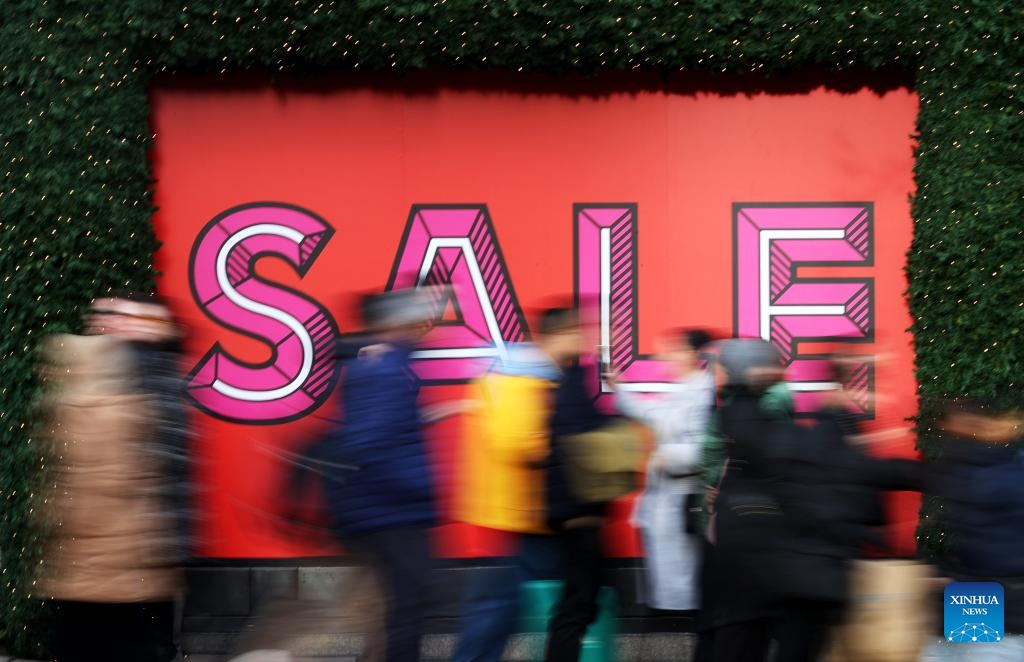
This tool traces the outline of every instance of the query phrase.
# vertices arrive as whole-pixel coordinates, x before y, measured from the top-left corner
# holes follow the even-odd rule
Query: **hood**
[[[782,365],[780,356],[774,346],[764,340],[749,338],[739,338],[728,340],[724,342],[718,355],[718,363],[725,371],[729,385],[749,385],[747,371],[753,368],[778,368]]]
[[[516,343],[508,346],[506,356],[494,369],[495,373],[513,376],[523,376],[556,381],[560,375],[560,371],[547,355],[542,352],[539,348],[531,343]]]

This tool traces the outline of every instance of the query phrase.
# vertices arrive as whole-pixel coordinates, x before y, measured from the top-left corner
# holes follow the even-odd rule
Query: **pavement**
[[[184,662],[354,662],[356,657],[293,657],[289,651],[280,651],[269,650],[265,651],[253,651],[240,656],[227,659],[223,656],[217,655],[189,655],[184,658]],[[24,658],[18,658],[0,654],[0,662],[43,662]]]
[[[296,637],[284,643],[289,648],[251,648],[245,653],[208,653],[187,655],[183,662],[357,662],[363,643],[362,637],[351,637],[343,635],[322,635],[315,637]],[[696,638],[688,634],[645,634],[619,635],[616,639],[617,662],[690,662]],[[543,635],[528,634],[514,636],[504,658],[507,662],[529,662],[542,659]],[[453,635],[428,635],[425,639],[421,659],[425,662],[441,662],[450,658],[454,640]],[[0,655],[0,662],[39,662],[30,660]]]
[[[366,632],[374,631],[382,619],[382,605],[372,586],[344,578],[325,577],[321,571],[307,589],[316,588],[319,593],[307,595],[293,590],[290,597],[251,597],[247,592],[235,607],[235,615],[203,615],[201,599],[193,600],[200,607],[191,615],[185,614],[181,639],[184,650],[194,651],[178,662],[356,662],[365,647]],[[618,662],[689,662],[696,637],[680,630],[634,629],[637,621],[648,626],[645,619],[619,619],[621,629],[615,641]],[[425,662],[439,662],[450,659],[454,644],[455,623],[442,620],[432,622],[424,639],[421,659]],[[542,658],[543,633],[514,635],[505,657],[506,662],[531,662]],[[218,605],[233,603],[221,584],[207,581],[210,600]],[[13,658],[0,653],[0,662],[15,662]],[[303,586],[302,581],[284,584]],[[19,658],[16,662],[33,662]]]

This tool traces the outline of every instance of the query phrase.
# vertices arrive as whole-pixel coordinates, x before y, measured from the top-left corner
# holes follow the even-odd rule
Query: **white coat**
[[[637,501],[632,520],[641,533],[646,560],[646,581],[645,602],[653,608],[669,610],[692,610],[698,608],[700,600],[698,574],[701,543],[700,537],[686,534],[684,528],[684,511],[686,494],[702,489],[700,477],[678,478],[671,476],[699,471],[702,445],[713,403],[715,384],[713,376],[705,371],[697,371],[675,383],[672,392],[646,397],[620,390],[616,394],[616,406],[621,413],[645,424],[653,430],[655,441],[652,462],[657,458],[663,469],[648,469],[645,489]]]

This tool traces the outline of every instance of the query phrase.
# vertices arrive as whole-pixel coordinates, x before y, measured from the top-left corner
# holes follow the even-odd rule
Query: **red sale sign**
[[[600,82],[562,93],[431,87],[428,92],[375,88],[274,89],[269,87],[223,90],[174,81],[153,90],[154,155],[161,286],[190,328],[188,395],[195,407],[197,469],[205,518],[200,552],[206,556],[256,558],[319,555],[329,551],[322,541],[294,539],[272,525],[286,458],[336,417],[333,339],[356,325],[344,303],[351,292],[432,285],[435,324],[414,359],[426,402],[459,397],[465,384],[501,360],[510,344],[529,339],[528,311],[551,295],[572,295],[596,303],[598,343],[629,389],[652,394],[665,389],[663,370],[649,355],[656,336],[667,328],[696,325],[769,340],[784,354],[800,409],[814,407],[815,393],[830,387],[824,355],[840,344],[858,356],[846,385],[870,422],[893,438],[879,453],[912,454],[908,418],[915,413],[913,359],[902,265],[911,240],[912,142],[917,99],[909,90],[736,95],[606,90]],[[441,503],[448,508],[458,491],[462,438],[457,421],[431,428],[430,437]],[[439,531],[439,549],[450,557],[490,554],[501,550],[491,535],[453,521]],[[620,556],[639,553],[624,503],[608,537]],[[916,504],[901,498],[894,511],[903,544],[911,544]]]

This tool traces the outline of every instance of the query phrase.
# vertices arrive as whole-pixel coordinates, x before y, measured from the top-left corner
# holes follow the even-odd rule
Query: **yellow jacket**
[[[458,502],[458,517],[465,522],[497,530],[522,533],[547,533],[544,472],[544,465],[550,449],[548,425],[554,381],[534,375],[491,373],[478,379],[471,387],[471,396],[478,400],[479,407],[464,418],[462,441],[464,463],[461,470],[462,484]]]

